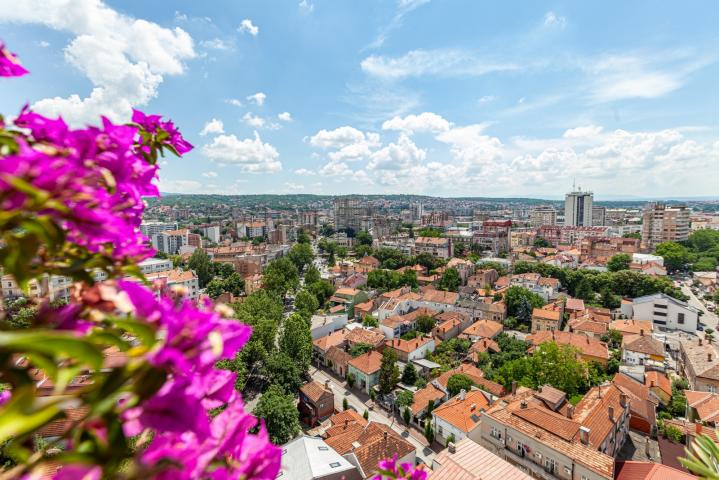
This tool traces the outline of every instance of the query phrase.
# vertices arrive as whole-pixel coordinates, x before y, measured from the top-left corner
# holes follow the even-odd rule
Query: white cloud
[[[214,118],[206,123],[200,133],[201,137],[210,134],[220,134],[224,133],[224,126],[222,121]]]
[[[409,115],[403,118],[397,116],[383,123],[382,130],[396,130],[405,132],[411,134],[417,132],[428,132],[437,133],[449,130],[451,123],[439,115],[431,112],[424,112],[418,115]]]
[[[369,170],[385,170],[406,171],[416,166],[426,158],[426,151],[416,146],[406,133],[401,133],[397,143],[391,143],[373,154],[368,164]]]
[[[305,186],[304,185],[292,182],[285,182],[284,185],[288,190],[295,191],[299,191],[304,190]]]
[[[257,104],[255,105],[262,106],[264,103],[267,95],[262,92],[257,92],[257,93],[247,96],[246,99],[251,102]]]
[[[382,46],[389,36],[391,32],[401,27],[405,16],[417,8],[429,2],[431,0],[399,0],[397,3],[397,10],[389,23],[382,28],[375,39],[367,48],[372,49]]]
[[[595,137],[603,131],[603,127],[595,125],[589,125],[587,126],[578,127],[566,130],[563,135],[564,138],[571,139],[578,138]]]
[[[277,117],[279,120],[287,122],[291,122],[293,120],[290,113],[288,112],[283,112],[279,114],[278,113]]]
[[[257,36],[259,32],[259,27],[255,26],[250,19],[243,19],[239,27],[238,26],[238,31],[242,33],[247,33],[253,36]]]
[[[307,0],[301,0],[298,5],[301,11],[304,13],[308,14],[313,12],[314,8],[314,4],[313,4]]]
[[[440,49],[436,50],[413,50],[400,57],[390,57],[375,55],[365,58],[361,63],[362,70],[369,75],[387,79],[398,79],[429,75],[450,77],[451,76],[479,76],[495,72],[519,70],[521,66],[512,63],[480,58],[467,51],[454,49]]]
[[[40,40],[42,41],[38,41],[36,44],[42,48],[48,48],[50,45],[50,43],[44,40]]]
[[[178,75],[184,72],[183,61],[195,56],[192,39],[188,33],[179,28],[164,28],[153,22],[135,18],[119,13],[99,0],[79,0],[71,2],[31,0],[16,2],[5,0],[0,4],[0,21],[21,23],[42,24],[56,30],[68,32],[74,37],[64,49],[65,59],[87,77],[93,86],[88,96],[82,97],[78,92],[68,96],[43,99],[33,105],[34,109],[48,115],[61,115],[73,125],[98,122],[101,113],[118,122],[128,120],[133,106],[143,106],[156,96],[164,75]]]
[[[491,102],[496,100],[497,98],[496,96],[492,95],[487,95],[480,97],[481,98],[477,101],[481,104],[483,104]]]
[[[254,128],[264,128],[272,130],[276,130],[282,127],[279,124],[271,122],[259,116],[257,116],[249,112],[247,112],[242,118],[243,122],[250,126]]]
[[[308,176],[315,175],[315,172],[311,170],[305,168],[295,169],[294,174],[297,175],[304,176]]]
[[[490,163],[498,158],[502,155],[504,148],[503,144],[498,138],[489,136],[484,133],[488,125],[486,124],[473,124],[467,126],[454,128],[437,136],[437,140],[450,145],[450,150],[455,157],[469,164],[477,165]]]
[[[218,176],[217,172],[213,171],[202,172],[202,176],[208,178],[215,178]]]
[[[212,38],[214,39],[204,40],[200,43],[203,48],[210,49],[219,50],[223,51],[231,49],[231,45],[219,38]]]
[[[335,150],[327,155],[333,162],[350,161],[354,161],[368,158],[372,153],[373,149],[378,148],[380,144],[379,134],[371,132],[365,133],[351,126],[345,126],[329,131],[323,129],[313,136],[309,138],[309,143],[316,147]]]
[[[221,164],[238,165],[244,173],[268,173],[280,171],[282,167],[277,150],[271,144],[262,142],[259,134],[255,132],[254,137],[241,140],[234,135],[221,135],[214,137],[212,142],[203,147],[203,152],[208,158]]]
[[[238,99],[229,99],[225,100],[225,104],[226,103],[236,107],[243,107],[243,103]]]
[[[543,23],[545,28],[554,28],[563,29],[566,25],[566,17],[557,15],[554,11],[550,11],[545,14]]]

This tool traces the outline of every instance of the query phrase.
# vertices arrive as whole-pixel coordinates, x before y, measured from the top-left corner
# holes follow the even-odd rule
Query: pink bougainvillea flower
[[[17,77],[25,75],[29,73],[20,63],[16,55],[8,51],[4,44],[0,41],[0,77]]]
[[[172,146],[178,154],[182,155],[190,151],[195,147],[183,138],[178,129],[174,125],[172,121],[162,121],[162,116],[158,115],[148,115],[141,111],[133,109],[132,122],[141,126],[148,132],[155,134],[166,132],[168,136],[166,143]]]

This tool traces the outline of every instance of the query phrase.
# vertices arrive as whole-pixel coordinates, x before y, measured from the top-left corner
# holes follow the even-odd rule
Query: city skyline
[[[132,106],[169,115],[197,148],[184,159],[166,164],[160,188],[167,193],[281,194],[288,193],[337,194],[350,193],[559,199],[574,181],[603,198],[642,199],[712,197],[719,147],[717,127],[710,115],[719,102],[711,95],[717,60],[704,46],[713,42],[718,9],[710,3],[690,9],[664,3],[644,5],[517,2],[503,7],[453,1],[406,0],[368,3],[361,9],[347,2],[285,1],[268,8],[261,3],[197,5],[187,2],[171,8],[134,2],[103,2],[88,0],[68,7],[59,2],[27,2],[1,10],[5,41],[16,46],[32,76],[25,82],[8,84],[0,94],[0,104],[6,112],[17,112],[26,101],[44,114],[60,112],[73,124],[93,120],[102,112],[126,121]],[[132,39],[143,38],[142,49]]]

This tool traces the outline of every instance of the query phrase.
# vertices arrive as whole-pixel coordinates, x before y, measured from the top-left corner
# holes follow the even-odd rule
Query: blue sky
[[[197,149],[182,159],[168,159],[161,172],[162,191],[193,193],[414,193],[449,196],[558,196],[575,182],[601,196],[693,196],[718,194],[719,160],[718,36],[719,8],[715,2],[480,2],[469,0],[346,1],[330,0],[167,2],[75,0],[71,2],[0,0],[1,36],[33,75],[4,82],[0,95],[0,110],[11,115],[27,101],[42,113],[60,114],[76,125],[91,122],[104,112],[119,122],[126,119],[132,106],[173,118]]]

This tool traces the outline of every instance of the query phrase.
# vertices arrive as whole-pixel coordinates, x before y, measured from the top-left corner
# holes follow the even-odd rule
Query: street
[[[416,447],[417,455],[417,460],[422,462],[431,466],[435,453],[421,442],[408,433],[404,426],[393,419],[385,416],[382,410],[369,410],[369,421],[391,425],[392,429]],[[367,407],[359,398],[346,388],[344,384],[339,382],[333,377],[320,370],[314,368],[310,371],[313,379],[323,384],[328,380],[330,381],[330,386],[335,396],[335,410],[342,411],[343,398],[347,398],[348,404],[356,410],[359,414],[363,414]]]
[[[704,312],[699,321],[707,327],[717,331],[717,323],[719,323],[719,318],[713,313],[707,310],[704,304],[691,290],[689,286],[686,282],[681,282],[681,288],[682,292],[689,297],[688,304]]]

